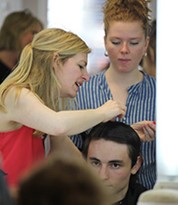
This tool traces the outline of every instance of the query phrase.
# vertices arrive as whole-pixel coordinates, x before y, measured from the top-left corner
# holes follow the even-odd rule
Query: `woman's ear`
[[[140,168],[142,164],[142,158],[143,157],[139,156],[138,155],[137,160],[135,164],[131,169],[131,172],[133,175],[137,173]]]
[[[104,54],[107,58],[108,55],[107,48],[106,36],[104,36],[104,40],[105,50]]]

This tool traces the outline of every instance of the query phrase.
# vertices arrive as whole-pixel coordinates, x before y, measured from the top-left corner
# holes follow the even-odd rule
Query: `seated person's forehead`
[[[123,158],[129,158],[128,149],[128,145],[115,142],[108,140],[101,139],[97,140],[92,140],[89,145],[88,154],[90,156],[95,155],[99,157],[99,156],[103,156],[109,158],[107,157],[111,157],[113,158],[112,161],[115,157],[116,159]]]

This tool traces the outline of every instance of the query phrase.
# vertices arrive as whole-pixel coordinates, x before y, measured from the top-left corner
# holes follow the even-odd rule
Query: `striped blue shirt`
[[[126,103],[127,110],[125,116],[121,119],[116,120],[121,121],[127,124],[132,124],[141,121],[146,120],[155,121],[155,114],[156,110],[155,106],[156,96],[156,79],[150,76],[145,73],[143,73],[144,76],[143,81],[129,87],[128,92],[128,97]],[[85,83],[81,86],[76,98],[77,105],[77,109],[87,109],[96,108],[102,105],[107,101],[113,98],[105,77],[105,72],[102,72],[96,75],[91,76],[89,82]],[[155,140],[151,142],[142,142],[142,148],[143,164],[141,169],[139,173],[139,179],[140,183],[144,185],[148,189],[152,189],[156,181],[156,140]],[[80,135],[76,135],[71,137],[72,140],[78,148],[82,148],[82,139]]]

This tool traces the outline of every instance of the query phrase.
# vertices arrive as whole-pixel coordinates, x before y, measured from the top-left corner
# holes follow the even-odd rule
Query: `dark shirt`
[[[1,61],[0,62],[0,85],[6,77],[11,73],[11,69],[7,66]]]
[[[146,192],[146,188],[141,185],[137,183],[132,187],[129,187],[129,189],[124,199],[114,204],[115,205],[137,205],[138,198],[142,192],[143,193],[145,190]]]

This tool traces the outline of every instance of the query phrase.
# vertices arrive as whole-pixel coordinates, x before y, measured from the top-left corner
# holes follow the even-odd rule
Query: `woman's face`
[[[83,83],[83,82],[89,80],[89,75],[86,68],[87,64],[87,54],[85,53],[79,53],[74,56],[68,59],[67,60],[64,64],[61,64],[55,67],[55,73],[58,79],[61,86],[60,93],[60,97],[72,97],[72,98],[76,96],[80,85],[81,87]]]
[[[147,49],[148,43],[149,42],[148,38],[145,38],[145,33],[142,27],[142,26],[141,22],[137,21],[129,22],[115,21],[110,23],[110,26],[106,37],[105,38],[105,44],[106,50],[110,59],[111,67],[120,72],[129,72],[135,69],[137,69],[140,62]]]

